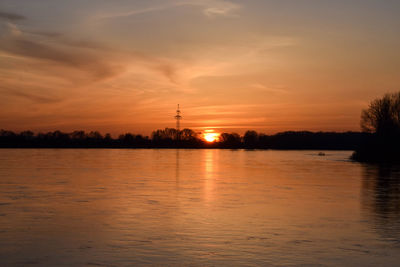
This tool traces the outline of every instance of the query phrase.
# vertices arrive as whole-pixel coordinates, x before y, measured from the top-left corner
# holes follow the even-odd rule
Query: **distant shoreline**
[[[359,132],[320,132],[298,131],[291,131],[268,135],[252,131],[248,131],[242,136],[235,133],[221,133],[218,140],[213,142],[208,142],[195,133],[193,130],[185,129],[178,131],[175,129],[167,128],[163,130],[157,130],[152,133],[151,137],[128,133],[120,135],[118,138],[113,138],[108,134],[103,136],[98,132],[93,132],[75,131],[71,133],[65,133],[58,131],[34,134],[31,130],[18,133],[2,130],[0,132],[0,148],[41,148],[86,149],[90,148],[97,149],[199,149],[252,149],[265,150],[269,149],[280,150],[357,150],[363,142],[370,138],[371,134]]]
[[[193,148],[171,147],[149,147],[145,148],[133,147],[132,148],[126,147],[0,147],[0,150],[13,149],[19,149],[23,150],[26,149],[64,149],[68,150],[73,149],[94,149],[92,150],[101,149],[109,150],[115,149],[119,149],[123,150],[128,149],[137,150],[141,149],[146,150],[156,149],[165,150],[178,150],[176,149],[183,150],[235,150],[256,151],[269,151],[267,150],[274,151],[355,151],[352,149],[334,149],[316,148],[290,149],[264,148],[266,149],[260,148],[256,148],[252,149],[246,148],[231,148],[209,147]]]

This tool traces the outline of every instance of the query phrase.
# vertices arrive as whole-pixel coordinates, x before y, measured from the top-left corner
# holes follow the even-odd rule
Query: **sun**
[[[213,142],[218,140],[219,134],[217,133],[204,133],[204,139],[208,142]]]

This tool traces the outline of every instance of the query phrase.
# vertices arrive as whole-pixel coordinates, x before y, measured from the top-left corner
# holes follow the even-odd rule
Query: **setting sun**
[[[213,142],[218,140],[219,134],[217,133],[204,133],[204,139],[208,142]]]

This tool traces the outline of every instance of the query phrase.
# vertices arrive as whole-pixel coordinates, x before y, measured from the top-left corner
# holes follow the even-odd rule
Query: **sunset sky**
[[[199,130],[214,129],[218,132],[242,132],[252,129],[269,134],[287,130],[336,131],[359,130],[360,113],[370,100],[385,93],[400,90],[400,0],[356,0],[299,0],[287,1],[249,0],[245,1],[221,0],[67,0],[0,0],[0,128],[17,131],[30,129],[36,132],[55,130],[70,131],[80,129],[116,134],[126,132],[149,134],[155,129],[175,126],[174,117],[177,103],[181,105],[183,127]]]

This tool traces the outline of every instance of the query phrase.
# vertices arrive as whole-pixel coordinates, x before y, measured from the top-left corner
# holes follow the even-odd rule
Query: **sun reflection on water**
[[[216,167],[215,163],[217,150],[204,150],[204,179],[205,183],[204,184],[205,199],[208,203],[209,202],[213,200],[215,177]]]

